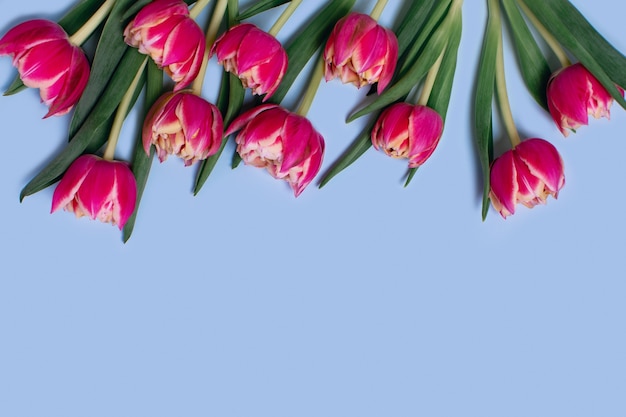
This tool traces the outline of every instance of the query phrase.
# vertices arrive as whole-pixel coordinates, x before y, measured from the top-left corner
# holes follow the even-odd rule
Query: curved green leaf
[[[490,174],[490,164],[492,160],[493,139],[492,120],[492,108],[495,86],[496,59],[498,46],[501,41],[501,19],[498,0],[488,0],[489,8],[489,14],[479,62],[478,75],[475,90],[474,128],[479,159],[481,166],[483,186],[482,219],[486,218],[489,206]]]
[[[237,16],[236,20],[241,21],[252,17],[263,12],[271,9],[286,3],[290,2],[290,0],[260,0],[262,1],[257,1],[251,6]]]
[[[538,45],[519,9],[514,0],[502,0],[512,34],[520,70],[527,88],[538,104],[548,111],[546,95],[546,86],[551,75],[551,71],[544,55]]]

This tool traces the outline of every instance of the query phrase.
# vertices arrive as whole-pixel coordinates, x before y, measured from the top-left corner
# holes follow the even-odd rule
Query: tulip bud
[[[436,148],[443,131],[443,121],[440,115],[434,110],[428,107],[420,105],[413,105],[406,103],[397,103],[387,108],[381,113],[371,133],[372,145],[378,150],[382,150],[388,155],[394,158],[409,158],[409,168],[415,168],[423,164],[432,154]]]
[[[123,162],[106,160],[94,155],[82,155],[73,162],[57,186],[53,195],[51,213],[61,208],[74,213],[79,218],[86,215],[93,220],[97,219],[103,222],[117,225],[121,230],[135,209],[136,199],[136,180],[127,164]]]
[[[280,42],[271,35],[248,23],[244,23],[231,28],[217,39],[212,48],[211,55],[216,54],[219,63],[224,65],[225,71],[233,73],[240,78],[244,87],[252,89],[253,94],[260,95],[266,94],[263,101],[267,100],[277,89],[287,69],[288,63],[287,55]]]
[[[178,91],[186,86],[196,78],[200,70],[205,51],[205,39],[203,31],[190,16],[187,4],[181,0],[154,0],[142,8],[124,30],[124,40],[129,45],[138,48],[140,53],[149,55],[159,67],[163,69],[173,80],[176,84],[173,90]]]
[[[564,136],[568,136],[569,130],[574,131],[582,125],[588,125],[588,114],[597,119],[604,117],[609,118],[613,99],[611,95],[593,75],[582,65],[578,63],[564,68],[553,74],[548,83],[547,90],[547,98],[549,111],[556,124]]]
[[[142,136],[144,150],[149,154],[151,145],[154,144],[160,161],[165,161],[170,153],[176,155],[184,160],[185,166],[189,166],[196,162],[216,153],[219,149],[222,141],[223,125],[222,117],[217,107],[189,90],[174,92],[169,92],[160,97],[153,105],[147,115],[143,125]]]
[[[398,42],[394,32],[377,24],[376,20],[367,15],[358,13],[351,13],[337,22],[331,33],[324,50],[325,72],[326,82],[336,77],[340,78],[343,83],[351,83],[359,87],[378,82],[377,90],[380,94],[392,80],[398,57]]]
[[[90,71],[89,63],[81,48],[71,43],[67,34],[59,25],[51,21],[38,19],[24,22],[10,29],[0,40],[0,55],[10,55],[24,85],[33,88],[39,88],[42,102],[50,108],[45,117],[55,115],[63,115],[69,112],[79,99],[87,84]]]
[[[235,140],[237,144],[237,151],[246,164],[266,169],[274,178],[286,180],[293,190],[296,197],[301,193],[317,174],[321,167],[325,145],[323,137],[313,127],[308,119],[274,104],[265,104],[252,109],[236,118],[224,134],[229,135],[240,130]]]
[[[540,203],[545,205],[548,195],[552,195],[556,199],[565,182],[563,161],[555,147],[550,143],[542,139],[534,138],[523,141],[513,149],[508,151],[492,162],[490,174],[490,198],[494,208],[505,218],[510,215],[515,213],[515,204],[521,203],[530,209]]]

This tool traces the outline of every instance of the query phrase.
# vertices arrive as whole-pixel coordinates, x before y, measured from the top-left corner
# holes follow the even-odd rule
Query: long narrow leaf
[[[131,164],[132,170],[136,180],[137,188],[137,196],[135,210],[123,228],[123,241],[126,243],[132,234],[141,200],[147,182],[156,148],[150,147],[150,155],[147,155],[144,149],[142,139],[142,131],[140,128],[138,134],[135,140],[135,145],[133,159]],[[144,100],[143,120],[151,107],[163,92],[163,71],[158,68],[154,62],[150,60],[147,65],[146,72],[146,92]]]
[[[551,72],[550,68],[544,55],[538,45],[519,9],[514,0],[501,0],[507,17],[512,34],[521,73],[526,86],[530,93],[539,105],[548,111],[546,95],[546,88]]]
[[[494,94],[497,51],[501,36],[501,19],[497,0],[489,0],[489,15],[480,57],[475,93],[475,102],[474,127],[479,159],[481,166],[483,185],[482,218],[485,219],[489,208],[490,173],[490,165],[492,158],[493,139],[492,120],[492,107]]]
[[[289,2],[291,0],[262,0],[256,2],[251,6],[237,16],[237,20],[240,21],[251,18],[252,17],[263,12]]]

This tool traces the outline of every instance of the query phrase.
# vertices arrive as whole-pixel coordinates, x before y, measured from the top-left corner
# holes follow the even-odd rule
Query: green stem
[[[210,20],[206,34],[206,47],[201,67],[198,75],[192,84],[191,89],[195,94],[200,95],[201,93],[208,63],[210,50],[217,37],[217,34],[227,6],[228,0],[218,0]]]
[[[189,14],[192,19],[196,19],[205,7],[209,4],[211,0],[198,0],[191,9],[189,13]]]
[[[295,11],[300,4],[301,4],[302,0],[292,0],[287,8],[282,13],[268,32],[272,36],[276,37],[278,33],[291,16]]]
[[[325,63],[323,59],[319,59],[314,69],[307,89],[298,108],[295,113],[296,113],[304,117],[306,116],[313,102],[315,96],[319,87],[320,83],[324,73],[324,65]]]
[[[378,0],[370,14],[370,17],[377,21],[378,21],[388,1],[389,0]]]
[[[446,48],[444,48],[437,60],[430,69],[425,80],[420,96],[417,102],[417,105],[425,106],[428,102],[431,93],[445,53]]]
[[[521,140],[514,121],[508,97],[505,76],[502,35],[501,32],[498,41],[496,59],[496,72],[495,74],[496,92],[501,115],[504,126],[510,141],[513,148],[520,144]],[[499,4],[498,6],[498,14],[499,12]]]
[[[117,109],[114,120],[103,156],[103,159],[108,160],[113,160],[116,146],[118,141],[122,126],[129,109],[131,101],[139,84],[145,67],[147,62],[147,57],[143,62],[122,99]]]
[[[77,45],[82,45],[89,37],[100,24],[108,15],[114,5],[116,0],[106,0],[87,22],[71,36],[70,36],[69,40],[72,44]]]
[[[562,67],[566,67],[572,65],[565,51],[559,43],[537,18],[524,2],[523,0],[517,0],[520,7],[545,41],[558,59]]]

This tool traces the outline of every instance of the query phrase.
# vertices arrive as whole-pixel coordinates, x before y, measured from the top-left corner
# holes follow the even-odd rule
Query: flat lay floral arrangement
[[[68,115],[67,145],[22,188],[21,199],[54,185],[50,211],[64,210],[118,226],[126,242],[132,234],[136,216],[141,213],[139,204],[155,159],[181,158],[181,169],[196,168],[194,194],[200,193],[219,157],[231,158],[233,169],[242,164],[266,169],[270,177],[288,182],[296,198],[312,184],[322,187],[371,148],[407,162],[406,186],[429,159],[445,134],[446,116],[453,89],[462,29],[462,0],[417,0],[404,2],[394,28],[377,23],[388,1],[378,0],[369,14],[353,12],[356,0],[326,0],[284,46],[277,36],[302,0],[262,0],[240,10],[238,0],[82,0],[57,22],[36,18],[18,23],[0,36],[0,56],[9,56],[18,73],[4,95],[13,95],[27,88],[38,89],[48,117]],[[560,141],[590,123],[589,116],[609,118],[613,100],[625,109],[626,58],[604,38],[568,0],[487,0],[488,14],[476,79],[473,111],[473,138],[482,170],[483,190],[482,219],[492,206],[504,219],[515,213],[518,203],[530,208],[557,196],[565,183],[565,164],[557,149]],[[371,120],[327,171],[321,171],[326,140],[306,117],[321,81],[346,83],[368,90],[367,100],[346,119],[347,124],[363,116]],[[519,69],[528,92],[555,122],[554,131],[536,133],[538,137],[521,137],[516,127],[507,94],[502,41],[504,29],[510,33]],[[135,106],[140,107],[141,130],[136,138],[132,161],[117,160],[115,151],[125,119]],[[218,98],[213,104],[201,96],[208,65],[223,67]],[[501,122],[510,143],[509,151],[494,155],[493,139],[494,113]],[[248,20],[277,6],[283,10],[272,27],[257,27]],[[288,95],[301,98],[295,109],[280,104]],[[301,73],[308,78],[304,92],[292,87]],[[235,155],[221,155],[231,139],[236,145]],[[528,127],[533,122],[517,117]],[[303,70],[312,61],[312,72]],[[96,50],[84,51],[91,44]]]

